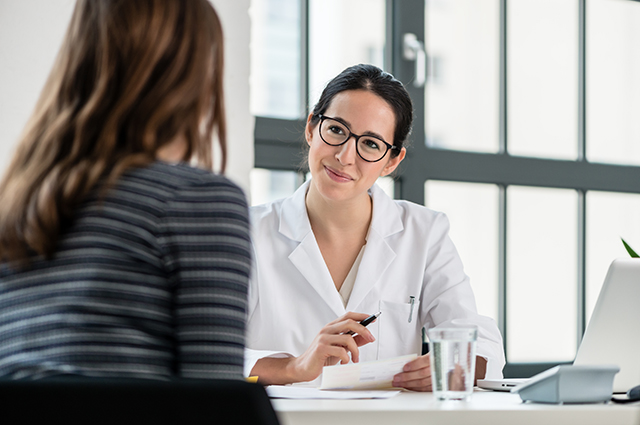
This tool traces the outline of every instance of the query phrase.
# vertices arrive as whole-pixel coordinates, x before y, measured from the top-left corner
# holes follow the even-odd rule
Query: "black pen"
[[[373,314],[368,317],[360,322],[359,322],[362,326],[366,327],[367,326],[378,318],[381,314],[381,312],[376,313],[378,314]],[[353,331],[349,331],[344,334],[348,334],[351,335],[355,333]]]

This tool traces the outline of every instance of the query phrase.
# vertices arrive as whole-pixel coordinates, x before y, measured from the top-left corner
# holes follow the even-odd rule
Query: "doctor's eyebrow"
[[[366,131],[363,133],[357,135],[367,136],[371,136],[379,139],[383,141],[387,140],[379,134],[375,132],[370,131]],[[351,132],[353,132],[351,129],[352,125],[350,122],[338,116],[334,116],[336,117],[328,117],[330,118],[340,122],[348,127]]]

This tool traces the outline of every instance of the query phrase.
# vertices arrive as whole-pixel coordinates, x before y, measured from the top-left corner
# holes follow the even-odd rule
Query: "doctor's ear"
[[[386,176],[390,174],[396,170],[398,166],[405,157],[406,155],[406,148],[403,147],[400,152],[397,156],[390,159],[389,160],[381,172],[380,176]]]
[[[313,125],[312,123],[313,113],[310,113],[307,119],[307,122],[305,128],[305,139],[308,145],[310,146],[313,133]]]

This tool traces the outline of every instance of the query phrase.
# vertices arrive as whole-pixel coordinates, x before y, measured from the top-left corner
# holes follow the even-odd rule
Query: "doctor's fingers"
[[[431,391],[431,369],[429,359],[429,354],[418,357],[405,365],[402,372],[394,376],[393,385],[398,386],[416,391]]]
[[[414,391],[427,392],[432,391],[432,384],[430,378],[424,378],[422,379],[405,382],[400,385],[397,385],[394,380],[393,387],[399,387]]]
[[[393,381],[393,387],[400,387],[416,391],[431,391],[432,389],[431,374],[430,369],[421,369],[421,370],[410,372],[403,372],[394,376]]]
[[[358,334],[368,342],[372,342],[375,341],[375,338],[371,332],[365,327],[358,322],[351,319],[347,319],[340,322],[328,325],[323,329],[326,333],[333,334]]]
[[[403,371],[406,372],[414,371],[427,368],[430,369],[430,362],[429,353],[424,355],[420,356],[415,359],[411,361],[406,363],[403,368]],[[429,374],[430,376],[430,371]]]
[[[351,359],[348,354],[347,350],[343,347],[337,346],[330,346],[332,347],[328,347],[326,353],[330,355],[330,357],[339,359],[339,363],[342,364],[348,364]]]
[[[359,358],[359,350],[354,338],[350,335],[338,334],[340,335],[328,334],[320,335],[318,342],[320,346],[326,347],[327,351],[329,349],[333,350],[336,346],[344,351],[348,363],[348,355],[347,353],[351,352],[351,358],[354,362],[358,362]],[[336,356],[342,359],[345,359],[341,356]]]
[[[358,347],[360,347],[369,343],[373,341],[371,341],[369,340],[360,335],[356,335],[352,337]]]

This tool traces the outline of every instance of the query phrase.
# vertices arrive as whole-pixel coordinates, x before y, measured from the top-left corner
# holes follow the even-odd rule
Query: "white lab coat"
[[[449,222],[444,214],[407,201],[392,200],[376,184],[369,190],[373,200],[373,212],[368,238],[352,292],[345,308],[322,256],[311,228],[305,204],[308,181],[289,198],[251,208],[252,235],[254,248],[254,266],[249,293],[249,307],[246,346],[245,373],[249,374],[258,359],[266,356],[301,355],[324,325],[349,311],[371,314],[381,311],[382,315],[368,328],[377,340],[360,348],[360,362],[421,352],[421,327],[469,324],[478,326],[477,355],[488,359],[486,378],[500,378],[505,361],[500,333],[494,321],[477,313],[474,296],[456,249],[448,236]],[[412,314],[411,296],[415,297]]]

